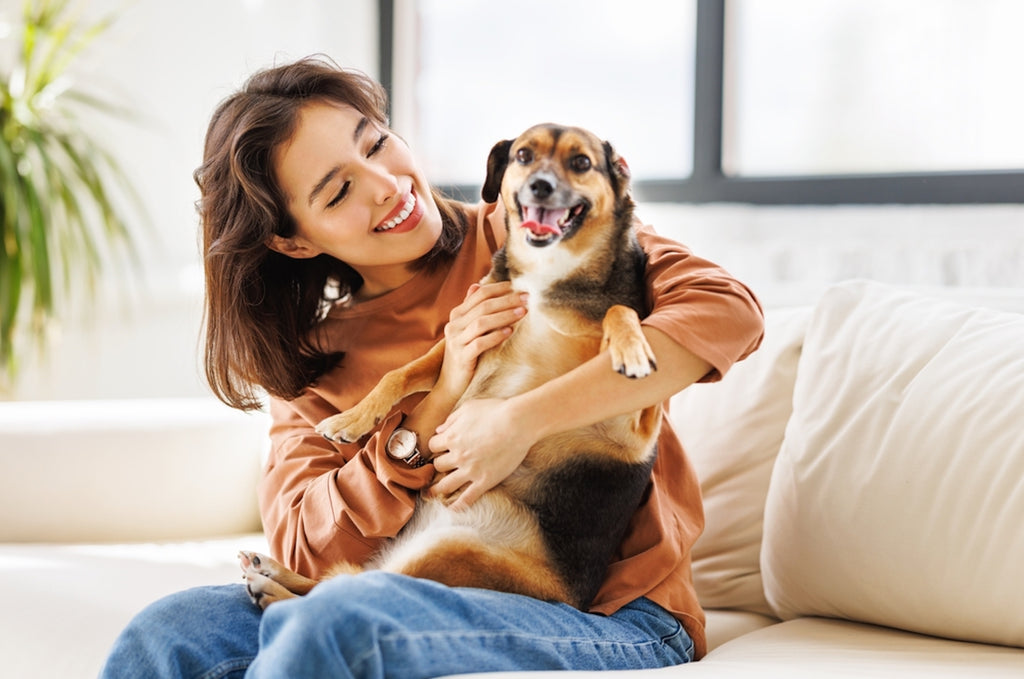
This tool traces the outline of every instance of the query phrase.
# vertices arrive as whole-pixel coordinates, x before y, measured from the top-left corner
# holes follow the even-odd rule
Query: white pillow
[[[268,437],[269,417],[263,413],[242,414],[211,398],[9,402],[0,404],[0,542],[77,542],[188,539],[260,530],[256,490]]]
[[[762,567],[767,600],[782,619],[811,615],[844,618],[962,640],[1024,646],[1024,577],[1020,568],[1024,560],[1024,316],[969,306],[861,281],[832,288],[817,306],[806,338],[794,394],[794,409],[771,481],[766,509]]]
[[[764,504],[771,472],[791,410],[791,397],[800,350],[811,309],[807,308],[772,310],[766,314],[765,336],[761,347],[748,358],[734,366],[720,382],[693,385],[676,396],[671,404],[672,422],[700,478],[706,517],[706,529],[693,548],[693,577],[700,600],[705,607],[737,609],[772,615],[762,588],[759,560]]]

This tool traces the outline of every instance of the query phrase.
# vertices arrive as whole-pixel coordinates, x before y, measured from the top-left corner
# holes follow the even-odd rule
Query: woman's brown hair
[[[317,56],[256,72],[238,92],[219,104],[207,131],[203,163],[193,174],[202,194],[199,203],[206,290],[204,315],[206,377],[216,396],[232,407],[247,410],[261,407],[261,388],[273,396],[292,399],[340,360],[342,354],[325,352],[315,340],[313,331],[329,304],[349,296],[363,284],[359,275],[344,262],[324,254],[311,259],[292,259],[266,246],[272,236],[292,237],[296,230],[271,167],[274,149],[294,135],[300,110],[312,101],[349,105],[378,124],[387,126],[387,96],[379,84],[362,73],[340,68],[328,59]],[[466,227],[465,217],[454,203],[433,192],[445,226],[436,246],[417,263],[417,268],[430,268],[452,259],[461,245]]]

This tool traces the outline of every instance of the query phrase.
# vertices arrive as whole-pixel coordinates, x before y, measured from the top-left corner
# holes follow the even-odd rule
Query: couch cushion
[[[1024,650],[944,640],[862,624],[815,618],[805,618],[771,625],[748,633],[722,645],[697,663],[643,671],[577,672],[554,671],[460,675],[459,679],[820,679],[875,677],[879,679],[1018,679],[1024,675]]]
[[[190,587],[241,583],[237,554],[240,549],[268,551],[263,534],[248,534],[215,540],[172,543],[50,545],[34,544],[0,544],[0,572],[8,583],[0,618],[0,676],[22,679],[96,677],[117,635],[140,610],[159,598]]]
[[[756,630],[779,623],[777,618],[770,616],[743,610],[727,609],[709,609],[705,609],[706,619],[706,627],[707,647],[708,653],[730,641]]]
[[[671,405],[671,416],[676,430],[699,475],[704,502],[707,527],[692,550],[694,583],[704,607],[737,609],[772,615],[763,593],[759,562],[764,504],[771,473],[791,410],[791,399],[801,345],[811,311],[809,307],[767,311],[764,340],[759,350],[737,365],[719,382],[695,384],[675,397]]]
[[[260,530],[256,491],[263,455],[268,443],[268,417],[263,413],[243,414],[211,398],[189,399],[162,399],[16,402],[0,403],[0,542],[112,541],[196,538]]]
[[[1008,678],[1024,676],[1024,651],[1003,647],[945,640],[863,624],[816,618],[803,618],[759,629],[723,645],[694,666],[706,670],[709,677],[748,677],[760,679],[816,679],[840,677],[897,677],[901,679],[957,679]],[[679,679],[689,679],[690,673],[679,673]]]
[[[957,639],[1024,646],[1024,616],[1019,615],[1024,589],[1019,565],[1024,562],[1024,316],[971,306],[861,281],[828,290],[814,312],[801,356],[794,396],[794,409],[771,481],[766,508],[762,566],[767,599],[781,618],[814,615],[845,618]]]

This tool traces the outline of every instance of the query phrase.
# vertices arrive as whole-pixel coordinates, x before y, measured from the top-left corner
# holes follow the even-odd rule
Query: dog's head
[[[627,164],[610,145],[584,129],[542,123],[530,128],[514,139],[498,142],[490,151],[487,176],[481,193],[485,201],[494,202],[501,196],[509,218],[510,238],[516,237],[512,229],[517,229],[529,245],[541,247],[572,238],[592,219],[628,225],[633,203],[629,190],[630,173]]]

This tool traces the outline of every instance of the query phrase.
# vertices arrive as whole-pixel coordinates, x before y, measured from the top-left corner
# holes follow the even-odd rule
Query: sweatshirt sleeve
[[[711,364],[712,370],[700,381],[718,381],[732,365],[757,349],[763,336],[763,310],[753,292],[721,267],[695,255],[685,246],[657,234],[647,225],[637,230],[638,239],[648,258],[645,278],[650,312],[642,324],[664,332],[682,346]]]
[[[293,401],[271,399],[271,452],[258,491],[262,519],[273,555],[294,570],[309,577],[320,577],[326,568],[340,561],[361,564],[380,548],[382,540],[395,536],[412,515],[418,491],[429,484],[434,474],[431,464],[415,470],[387,455],[384,444],[410,406],[403,402],[368,438],[353,444],[334,444],[315,432],[314,427],[323,418],[337,411],[313,391],[308,391]]]

